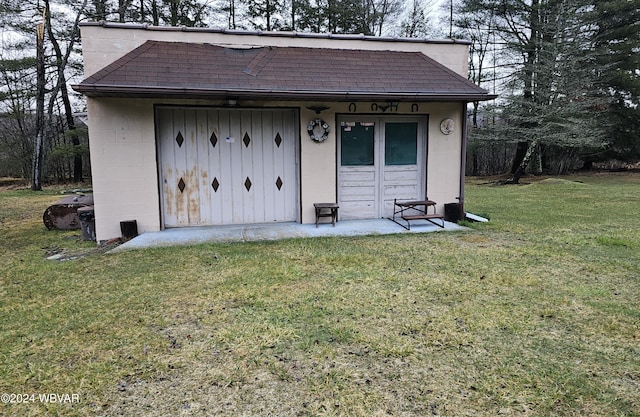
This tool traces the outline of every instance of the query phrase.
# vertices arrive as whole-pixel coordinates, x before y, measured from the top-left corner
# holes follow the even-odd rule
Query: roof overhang
[[[342,91],[258,90],[222,90],[156,87],[150,86],[125,86],[92,84],[88,85],[76,84],[72,86],[74,90],[89,97],[134,98],[164,98],[227,99],[233,98],[251,100],[264,100],[303,101],[307,100],[326,101],[415,101],[422,102],[426,101],[443,102],[466,102],[490,100],[498,96],[491,94],[439,94],[426,92],[413,94],[388,92],[380,93],[349,91]]]
[[[148,41],[142,45],[76,85],[72,85],[73,89],[89,97],[239,99],[249,100],[348,101],[409,101],[466,102],[490,100],[497,97],[421,53],[415,52],[347,50],[292,47],[270,47],[247,49],[236,49],[208,44]]]

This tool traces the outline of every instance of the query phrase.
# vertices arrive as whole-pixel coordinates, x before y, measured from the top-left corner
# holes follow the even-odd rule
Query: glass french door
[[[342,219],[368,219],[392,216],[394,200],[424,199],[426,194],[427,124],[426,117],[395,117],[345,116],[339,119],[338,158],[338,199]]]

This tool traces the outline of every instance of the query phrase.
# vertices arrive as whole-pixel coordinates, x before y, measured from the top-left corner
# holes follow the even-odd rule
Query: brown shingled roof
[[[458,74],[419,52],[407,52],[288,47],[267,47],[248,49],[236,49],[208,44],[149,41],[77,84],[74,89],[89,96],[164,97],[230,97],[281,99],[326,99],[337,100],[402,99],[442,101],[466,101],[487,100],[493,96]]]

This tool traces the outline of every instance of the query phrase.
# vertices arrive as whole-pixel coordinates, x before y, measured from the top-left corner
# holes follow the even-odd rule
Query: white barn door
[[[297,111],[290,109],[232,110],[226,109],[158,107],[156,113],[159,154],[159,178],[161,191],[163,223],[165,227],[236,224],[296,221],[298,217],[297,122]]]
[[[405,200],[424,199],[426,194],[427,122],[425,117],[391,116],[384,117],[362,116],[345,116],[339,119],[338,158],[338,201],[340,205],[340,218],[345,219],[368,219],[392,216],[394,199]]]

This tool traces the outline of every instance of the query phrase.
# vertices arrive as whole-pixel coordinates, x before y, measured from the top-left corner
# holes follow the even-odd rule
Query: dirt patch
[[[415,362],[412,358],[381,355],[367,346],[342,344],[335,341],[323,341],[310,347],[306,354],[281,346],[261,347],[238,347],[222,346],[214,341],[215,329],[199,324],[189,323],[163,330],[167,335],[167,357],[166,371],[161,376],[152,378],[135,378],[119,382],[113,387],[111,405],[104,410],[110,415],[128,415],[141,413],[150,416],[181,415],[201,416],[214,415],[308,416],[323,415],[390,415],[381,410],[397,410],[404,415],[426,415],[430,413],[424,402],[414,400],[428,395],[437,397],[438,375]],[[334,348],[330,355],[322,348],[325,342]],[[183,362],[184,358],[197,357],[197,361]],[[432,408],[439,405],[432,402]]]
[[[547,178],[541,181],[536,182],[528,185],[543,186],[553,186],[557,185],[566,186],[588,186],[581,181],[573,181],[569,179],[559,178],[554,177],[550,178]]]

